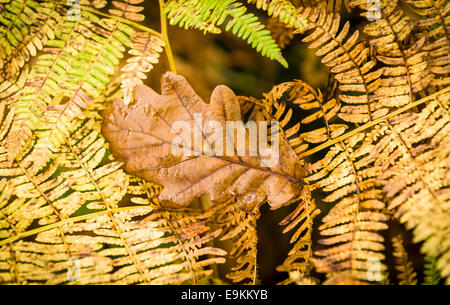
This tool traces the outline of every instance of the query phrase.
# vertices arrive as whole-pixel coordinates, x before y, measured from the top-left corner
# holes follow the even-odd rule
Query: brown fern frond
[[[305,82],[301,81],[288,82],[274,87],[269,93],[265,94],[264,107],[268,108],[269,113],[272,113],[271,118],[280,122],[280,125],[289,144],[297,155],[301,154],[312,146],[319,144],[338,137],[345,133],[348,128],[347,124],[335,124],[330,122],[336,117],[339,112],[341,105],[338,100],[334,99],[324,102],[324,98],[321,92],[315,90]],[[292,126],[288,125],[291,122],[293,114],[293,105],[297,106],[307,115],[299,122]],[[325,127],[319,128],[309,128],[310,130],[299,133],[300,130],[306,129],[309,124],[316,123],[318,120],[323,121]]]
[[[398,272],[397,276],[400,285],[416,285],[417,281],[416,276],[417,278],[416,272],[415,272],[411,262],[408,258],[408,255],[404,247],[402,237],[399,235],[392,238],[393,248],[394,246],[393,255],[395,257],[396,265],[396,269]]]
[[[267,11],[269,16],[276,18],[281,22],[294,28],[300,32],[304,31],[307,27],[307,22],[304,16],[302,15],[301,10],[298,10],[292,1],[286,0],[247,0],[247,2],[255,5],[259,9]]]
[[[310,277],[310,273],[313,267],[312,260],[313,255],[312,246],[312,232],[314,219],[320,212],[320,210],[316,208],[314,201],[308,189],[305,188],[302,195],[301,201],[293,212],[279,223],[284,226],[283,234],[296,229],[290,241],[291,244],[294,244],[283,264],[277,267],[277,271],[285,272],[289,272],[289,278],[280,284],[289,284],[293,283],[301,285],[314,284],[316,281]]]
[[[317,271],[326,273],[330,276],[326,283],[359,283],[372,280],[367,275],[372,267],[368,262],[376,259],[379,263],[381,273],[385,268],[381,262],[385,256],[380,252],[384,249],[383,238],[378,232],[387,228],[385,222],[388,218],[381,213],[384,207],[382,190],[376,176],[377,172],[370,167],[370,161],[367,157],[370,151],[370,141],[366,140],[364,133],[360,133],[339,142],[330,149],[325,158],[309,166],[310,175],[307,180],[311,183],[308,190],[312,191],[321,189],[329,194],[323,201],[336,204],[324,219],[324,223],[320,228],[321,234],[328,237],[320,242],[329,247],[314,253],[324,258],[313,258]],[[274,88],[270,93],[265,95],[266,101],[265,105],[272,105],[276,110],[273,117],[278,120],[291,145],[300,156],[310,145],[320,144],[338,138],[346,132],[349,126],[342,124],[332,124],[331,120],[335,118],[340,108],[340,104],[333,99],[325,103],[323,95],[302,82],[298,81],[283,84]],[[323,121],[323,127],[297,135],[302,128],[300,123],[287,129],[287,123],[291,120],[292,110],[287,104],[298,104],[303,111],[312,111],[301,122],[304,126],[317,121]],[[305,215],[316,215],[313,209]],[[305,219],[304,215],[298,221]]]
[[[269,93],[264,94],[264,100],[259,100],[252,98],[239,97],[245,113],[251,113],[257,111],[261,112],[269,120],[275,120],[279,122],[280,126],[282,139],[287,142],[294,152],[298,154],[302,152],[308,148],[308,136],[303,139],[303,135],[299,135],[300,123],[298,123],[293,126],[287,126],[292,118],[293,110],[286,104],[313,105],[318,108],[318,102],[322,97],[320,93],[317,93],[306,83],[299,81],[282,84],[273,88]],[[295,243],[282,265],[277,267],[277,271],[288,272],[289,278],[280,284],[288,284],[292,283],[303,284],[311,284],[315,282],[309,274],[312,268],[312,239],[311,239],[313,220],[321,212],[316,207],[314,201],[311,197],[309,186],[305,186],[301,194],[300,198],[296,198],[287,204],[297,203],[296,209],[279,224],[285,226],[283,233],[287,233],[295,229],[295,231],[290,241],[291,243]],[[327,109],[332,112],[332,106]]]
[[[382,281],[381,277],[372,277],[368,275],[373,267],[370,262],[376,262],[381,273],[385,268],[381,262],[385,257],[380,251],[384,250],[383,239],[379,232],[387,228],[386,222],[387,218],[381,211],[384,207],[382,190],[378,189],[381,183],[377,181],[376,172],[370,165],[369,155],[371,138],[362,134],[358,134],[344,141],[330,149],[325,158],[310,166],[312,175],[308,179],[312,183],[312,189],[320,188],[330,194],[322,200],[326,202],[335,202],[335,204],[323,221],[324,222],[320,228],[321,234],[326,237],[319,242],[328,248],[316,251],[316,255],[323,257],[314,261],[318,271],[327,273],[329,277],[326,283],[330,284],[361,283],[369,281]]]

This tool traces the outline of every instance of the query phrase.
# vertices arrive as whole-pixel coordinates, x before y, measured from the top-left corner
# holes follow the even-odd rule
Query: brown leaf
[[[184,78],[169,72],[162,77],[162,95],[158,94],[145,85],[137,85],[134,90],[135,102],[127,105],[118,99],[105,113],[102,132],[109,141],[111,150],[116,157],[125,162],[125,170],[129,173],[164,186],[159,198],[162,206],[168,208],[180,208],[188,206],[192,200],[206,193],[214,200],[229,196],[236,196],[243,204],[254,205],[267,200],[273,208],[282,205],[298,197],[302,189],[304,171],[295,154],[278,132],[271,139],[279,139],[279,158],[276,158],[276,145],[269,146],[271,154],[261,154],[260,145],[267,145],[268,141],[259,131],[254,135],[245,128],[245,153],[235,133],[232,137],[227,132],[226,123],[232,122],[243,127],[239,103],[235,94],[225,86],[219,86],[213,91],[209,105],[202,101]],[[250,155],[249,140],[258,140],[257,153]],[[206,128],[210,121],[218,122],[214,130]],[[219,140],[213,141],[215,135],[222,138],[222,149]],[[199,140],[203,143],[203,147],[195,144]],[[231,153],[226,153],[227,143],[231,143],[228,148]],[[262,119],[254,123],[264,125]],[[242,156],[236,156],[240,148]],[[202,121],[194,120],[201,115]],[[259,113],[255,116],[261,118],[263,114]],[[184,148],[184,155],[178,152]],[[179,128],[181,124],[185,124],[185,128]],[[266,134],[270,135],[270,125]]]

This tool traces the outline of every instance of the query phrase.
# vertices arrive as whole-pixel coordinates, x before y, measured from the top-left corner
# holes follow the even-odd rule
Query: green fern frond
[[[270,31],[266,30],[255,15],[247,12],[246,6],[236,0],[227,0],[223,1],[215,0],[173,0],[166,5],[166,14],[173,25],[179,24],[182,27],[188,28],[193,27],[208,32],[217,33],[217,27],[226,22],[225,30],[244,40],[264,56],[279,62],[287,68],[287,63],[281,54],[281,50],[270,35]]]
[[[0,10],[2,14],[0,17],[0,58],[1,83],[5,80],[14,81],[24,66],[32,57],[36,56],[37,52],[43,49],[45,42],[54,38],[54,30],[56,26],[62,22],[61,12],[65,9],[60,5],[49,1],[45,2],[35,1],[24,1],[12,0],[0,2]]]

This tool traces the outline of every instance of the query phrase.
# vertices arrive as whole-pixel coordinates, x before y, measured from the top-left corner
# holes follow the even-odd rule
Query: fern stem
[[[164,0],[159,0],[161,29],[162,35],[166,45],[165,48],[166,54],[171,72],[177,74],[173,55],[168,36],[167,25],[167,21],[166,16],[164,11],[165,7],[165,3]]]

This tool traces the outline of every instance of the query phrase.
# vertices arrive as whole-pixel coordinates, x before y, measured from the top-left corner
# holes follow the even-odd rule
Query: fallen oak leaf
[[[243,125],[238,98],[227,86],[217,86],[212,94],[210,104],[204,103],[183,77],[169,72],[162,76],[161,96],[145,85],[137,85],[134,90],[134,103],[126,105],[120,100],[114,101],[113,105],[105,111],[102,133],[110,143],[111,151],[117,158],[125,163],[125,171],[144,179],[164,186],[159,196],[161,206],[167,208],[185,208],[196,198],[207,193],[213,201],[224,196],[237,196],[243,204],[254,205],[259,204],[267,200],[272,207],[276,208],[297,198],[301,193],[305,172],[293,151],[284,139],[279,139],[278,158],[273,166],[268,166],[267,151],[250,154],[250,141],[255,138]],[[245,153],[243,156],[238,137],[227,128],[229,122],[237,123],[245,132]],[[262,132],[258,129],[257,138],[258,144],[267,144]],[[173,152],[177,147],[183,154]],[[225,147],[223,142],[233,144]],[[235,155],[229,155],[230,148]],[[268,150],[274,150],[273,144]],[[219,140],[222,135],[222,146]],[[280,135],[272,133],[272,137]],[[180,129],[177,125],[185,126]]]

